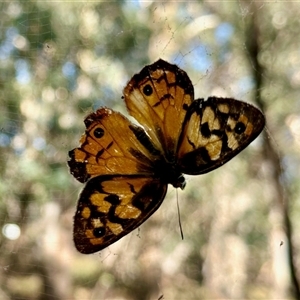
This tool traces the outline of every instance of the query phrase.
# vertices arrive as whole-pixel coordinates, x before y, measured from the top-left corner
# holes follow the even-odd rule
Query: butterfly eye
[[[99,228],[94,228],[93,233],[96,238],[99,238],[104,236],[106,232],[105,227],[97,227]]]
[[[96,138],[100,138],[103,137],[104,133],[104,130],[100,127],[96,128],[94,131],[94,135]]]
[[[143,91],[146,96],[150,96],[153,92],[153,89],[152,88],[148,83],[145,87],[144,85]]]
[[[234,129],[235,133],[240,134],[241,134],[245,131],[246,127],[244,123],[240,122],[238,122],[235,127]]]
[[[178,178],[177,184],[178,182],[178,187],[179,187],[183,190],[185,188],[186,184],[185,177],[181,174]]]

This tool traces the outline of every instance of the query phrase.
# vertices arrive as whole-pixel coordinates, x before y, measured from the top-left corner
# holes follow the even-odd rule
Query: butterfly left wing
[[[74,219],[74,239],[75,245],[79,252],[86,254],[97,252],[110,245],[129,233],[140,225],[154,213],[158,209],[162,202],[167,191],[167,184],[162,184],[159,179],[138,175],[102,175],[89,180],[86,185],[80,196],[76,213]]]
[[[261,111],[255,107],[247,103],[229,98],[210,97],[207,101],[200,99],[195,100],[189,108],[186,117],[182,130],[177,153],[178,164],[182,173],[194,175],[206,173],[226,163],[245,148],[258,136],[265,126],[265,118]]]
[[[84,121],[86,128],[85,134],[80,139],[80,147],[74,149],[69,152],[70,159],[68,163],[72,175],[81,182],[85,182],[90,178],[101,175],[132,174],[151,174],[152,170],[152,161],[160,156],[160,152],[154,147],[142,128],[134,124],[121,114],[110,109],[103,107],[87,116]]]
[[[135,118],[144,128],[153,143],[157,149],[171,159],[174,157],[178,140],[185,117],[187,109],[194,99],[194,91],[192,83],[186,73],[175,65],[170,64],[161,59],[156,62],[143,68],[141,72],[133,76],[127,85],[124,90],[124,96],[127,108],[131,116]]]

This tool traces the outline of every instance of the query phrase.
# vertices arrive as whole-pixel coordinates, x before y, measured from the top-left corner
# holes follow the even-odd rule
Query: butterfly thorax
[[[180,170],[176,161],[176,157],[175,153],[170,150],[163,153],[162,151],[155,147],[148,134],[141,127],[134,125],[130,125],[129,127],[132,132],[135,136],[141,145],[145,147],[149,153],[149,155],[153,155],[153,161],[149,160],[144,154],[137,150],[132,148],[129,149],[129,152],[139,161],[138,168],[141,173],[154,173],[154,176],[160,179],[163,183],[172,184],[175,188],[179,188],[184,189],[186,184],[185,179]],[[145,162],[149,162],[146,167]]]
[[[186,183],[185,179],[183,175],[180,171],[175,161],[173,162],[167,161],[164,159],[160,159],[162,160],[157,160],[154,164],[154,171],[155,177],[157,176],[162,182],[173,185],[176,188],[180,188],[183,190],[185,187]]]

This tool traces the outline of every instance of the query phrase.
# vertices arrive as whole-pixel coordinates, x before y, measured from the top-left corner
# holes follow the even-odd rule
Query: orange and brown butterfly
[[[86,254],[98,251],[110,245],[129,233],[146,221],[160,206],[166,194],[168,184],[184,189],[185,185],[184,174],[198,175],[206,173],[223,165],[245,148],[258,136],[265,126],[265,119],[261,111],[249,104],[229,98],[209,97],[206,101],[202,99],[194,99],[194,88],[187,74],[177,66],[160,59],[151,65],[145,66],[139,74],[135,74],[124,89],[124,99],[129,113],[140,125],[134,124],[121,114],[104,106],[84,119],[86,130],[80,141],[80,147],[70,151],[68,164],[72,175],[80,182],[87,182],[80,196],[74,220],[74,239],[76,247],[80,252]]]

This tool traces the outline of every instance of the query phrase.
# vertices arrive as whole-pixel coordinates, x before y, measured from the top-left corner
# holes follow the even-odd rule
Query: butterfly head
[[[183,190],[185,188],[186,184],[185,177],[181,174],[180,174],[177,179],[176,181],[172,182],[172,185],[176,188],[181,188]]]

